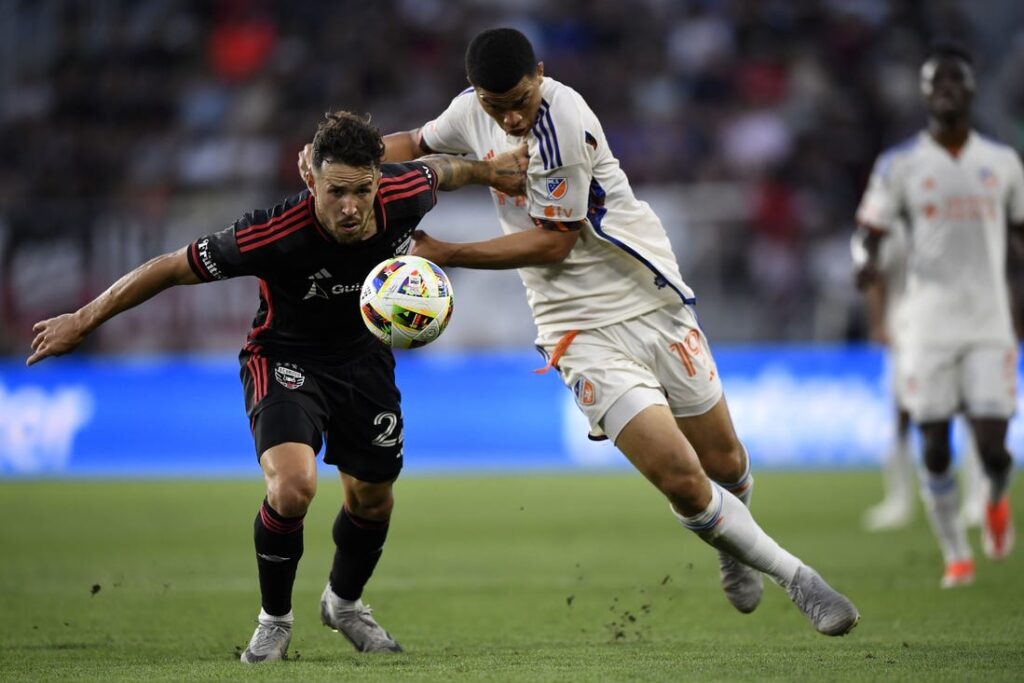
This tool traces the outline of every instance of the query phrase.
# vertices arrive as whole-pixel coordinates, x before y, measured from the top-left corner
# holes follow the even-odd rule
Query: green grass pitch
[[[880,477],[874,472],[759,474],[753,508],[764,528],[853,599],[863,614],[860,626],[848,637],[832,639],[816,634],[778,587],[769,583],[762,605],[750,616],[731,609],[717,585],[717,565],[713,551],[679,526],[658,494],[636,474],[405,478],[396,485],[397,508],[385,554],[363,599],[408,651],[402,655],[359,655],[340,636],[320,625],[317,607],[331,559],[330,527],[341,496],[335,476],[324,476],[306,524],[306,548],[295,589],[295,627],[290,661],[247,669],[236,660],[251,634],[259,604],[250,528],[263,491],[258,475],[247,481],[10,481],[0,486],[0,680],[213,680],[506,681],[849,680],[1006,681],[1024,679],[1024,547],[999,564],[978,556],[978,581],[970,588],[942,592],[940,555],[920,510],[911,529],[882,535],[859,531],[858,515],[879,496]],[[1017,478],[1018,529],[1024,488]]]

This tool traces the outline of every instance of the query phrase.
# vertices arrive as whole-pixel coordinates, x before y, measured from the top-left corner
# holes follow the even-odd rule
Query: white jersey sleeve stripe
[[[542,104],[533,131],[538,139],[540,152],[545,170],[552,170],[563,165],[559,147],[557,137],[547,101],[542,99]]]
[[[545,110],[544,119],[548,128],[550,129],[550,136],[554,159],[557,166],[562,166],[563,164],[556,131],[550,111],[550,105],[547,101],[542,99]]]
[[[543,126],[548,109],[542,99],[542,104],[538,114],[536,123],[534,124],[533,131],[538,140],[538,149],[540,152],[544,168],[546,171],[554,168],[554,160],[551,152],[550,141],[547,135],[547,131]]]

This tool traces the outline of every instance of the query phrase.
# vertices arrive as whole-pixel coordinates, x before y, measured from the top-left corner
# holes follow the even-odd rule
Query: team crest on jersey
[[[983,185],[987,188],[995,188],[998,184],[998,177],[987,167],[982,167],[979,171],[979,177]]]
[[[596,400],[596,389],[592,382],[584,376],[580,376],[573,385],[573,392],[578,403],[582,406],[586,406],[593,405]]]
[[[568,186],[567,179],[563,177],[550,177],[546,179],[547,194],[547,198],[557,200],[562,198],[566,195]]]
[[[287,389],[292,390],[298,389],[304,384],[305,378],[304,374],[301,368],[294,364],[290,363],[277,363],[274,371],[274,375],[277,382]]]

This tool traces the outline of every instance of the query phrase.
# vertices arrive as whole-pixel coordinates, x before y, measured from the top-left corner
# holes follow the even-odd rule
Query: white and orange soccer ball
[[[385,260],[373,268],[365,279],[360,295],[360,311],[363,321],[372,334],[385,344],[394,348],[414,348],[426,345],[439,337],[449,322],[453,308],[453,293],[449,279],[440,267],[428,260],[417,256],[405,255]]]

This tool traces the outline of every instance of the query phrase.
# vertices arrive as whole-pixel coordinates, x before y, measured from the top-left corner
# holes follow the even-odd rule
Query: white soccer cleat
[[[247,647],[240,657],[241,662],[250,664],[284,660],[292,635],[292,629],[290,624],[281,622],[260,622],[257,627]]]
[[[887,498],[882,502],[868,509],[864,514],[862,522],[864,529],[871,532],[895,530],[905,528],[911,521],[913,514],[912,505],[908,502],[897,502]]]
[[[753,612],[760,603],[763,592],[763,576],[761,572],[742,563],[726,552],[718,550],[721,585],[728,601],[739,611],[745,614]]]
[[[790,598],[805,615],[817,631],[828,636],[841,636],[850,632],[859,622],[860,615],[851,601],[828,585],[817,572],[806,565],[802,565],[798,569],[791,584],[787,589]]]
[[[346,637],[359,652],[403,652],[402,648],[371,616],[372,609],[358,600],[348,606],[344,605],[342,599],[335,594],[328,583],[321,597],[320,607],[322,623]]]

